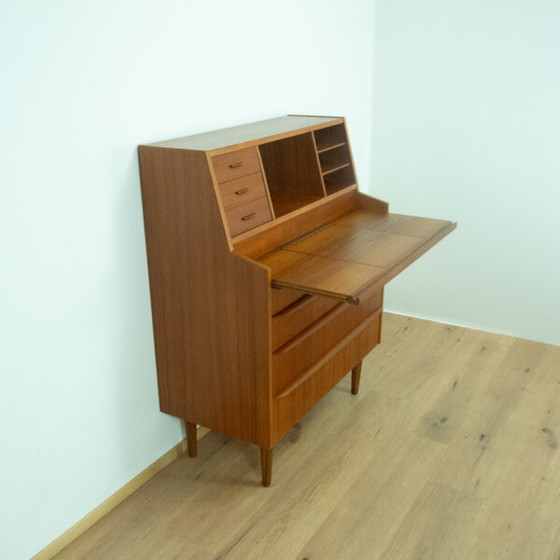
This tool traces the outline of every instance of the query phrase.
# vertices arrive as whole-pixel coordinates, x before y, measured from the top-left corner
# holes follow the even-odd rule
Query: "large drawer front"
[[[271,291],[271,296],[272,316],[276,315],[280,311],[284,309],[302,297],[304,294],[299,290],[288,288],[273,288]]]
[[[273,394],[278,394],[316,364],[348,334],[374,313],[380,312],[382,304],[382,290],[378,289],[371,293],[365,292],[361,298],[362,303],[358,306],[353,306],[346,303],[336,303],[332,308],[312,322],[272,353]]]
[[[212,159],[214,170],[218,183],[229,181],[240,177],[261,171],[259,159],[256,146],[215,156]]]
[[[275,350],[289,341],[337,305],[337,300],[325,297],[299,293],[300,297],[272,316],[272,350]]]
[[[377,345],[380,339],[381,317],[381,312],[376,312],[364,321],[345,338],[344,344],[338,345],[326,356],[327,359],[319,362],[304,375],[288,386],[286,390],[273,398],[272,437],[272,443],[276,442],[283,436],[322,398],[358,363]]]

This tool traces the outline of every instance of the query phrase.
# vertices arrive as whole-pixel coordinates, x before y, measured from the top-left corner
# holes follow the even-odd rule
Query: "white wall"
[[[408,212],[458,220],[460,226],[446,241],[391,284],[387,291],[387,307],[399,312],[443,320],[560,345],[560,287],[560,3],[554,0],[472,0],[378,0],[376,14],[374,113],[374,193],[392,202],[392,211]]]
[[[293,113],[347,115],[362,184],[369,182],[373,5],[372,0],[285,0],[281,2],[250,1],[140,0],[77,2],[70,0],[4,0],[0,6],[0,140],[2,160],[0,167],[0,346],[0,510],[0,559],[21,560],[28,559],[184,437],[181,422],[158,412],[147,275],[136,152],[137,144]]]

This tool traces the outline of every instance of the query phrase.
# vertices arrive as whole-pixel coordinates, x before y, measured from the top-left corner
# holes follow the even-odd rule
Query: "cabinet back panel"
[[[268,184],[275,215],[280,216],[299,207],[306,205],[309,201],[309,197],[321,197],[325,195],[311,132],[276,141],[262,144],[259,148],[265,174]],[[287,211],[284,206],[284,199],[289,197],[290,203]],[[294,200],[301,196],[301,204],[294,204]]]

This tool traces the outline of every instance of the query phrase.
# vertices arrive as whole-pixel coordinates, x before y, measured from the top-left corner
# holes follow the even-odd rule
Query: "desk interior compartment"
[[[311,132],[261,144],[259,149],[274,211],[277,217],[288,214],[324,197],[325,193]]]

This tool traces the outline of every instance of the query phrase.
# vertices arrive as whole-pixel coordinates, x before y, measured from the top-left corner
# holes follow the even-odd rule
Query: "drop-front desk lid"
[[[381,287],[453,230],[457,226],[454,222],[394,214],[379,214],[367,209],[360,209],[354,211],[267,255],[259,261],[271,269],[272,286],[277,288],[286,287],[297,289],[307,293],[318,294],[344,300],[359,305],[360,292],[375,285]]]

